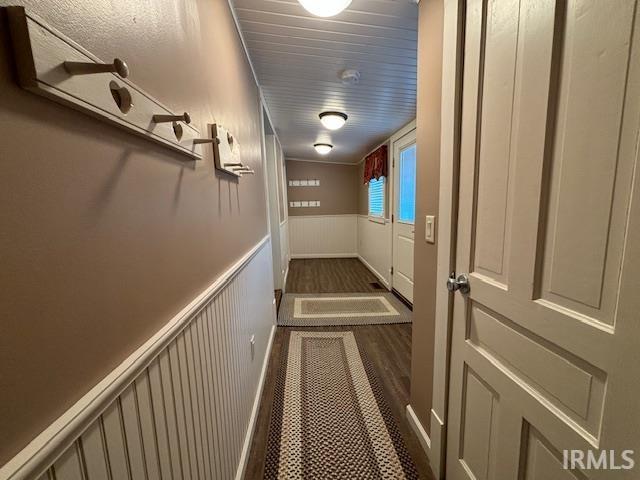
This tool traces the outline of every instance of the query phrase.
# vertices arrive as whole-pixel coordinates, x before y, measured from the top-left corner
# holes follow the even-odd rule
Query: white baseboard
[[[292,254],[291,257],[293,259],[299,259],[320,258],[357,258],[359,254],[355,253],[327,253],[315,254],[311,253],[309,254]]]
[[[445,450],[445,444],[444,440],[445,430],[445,425],[436,412],[431,408],[430,422],[431,442],[431,447],[428,453],[431,467],[436,479],[444,480]]]
[[[245,438],[241,455],[235,479],[240,480],[244,478],[253,438],[255,431],[255,427],[266,376],[271,351],[277,326],[273,324],[271,331],[265,355],[258,385],[254,401],[251,415]]]
[[[419,440],[422,447],[428,457],[431,458],[431,440],[428,435],[411,406],[412,405],[407,405],[406,410],[406,415],[410,425]]]
[[[389,282],[374,268],[360,255],[358,255],[358,259],[373,273],[388,290],[391,290],[391,286]]]

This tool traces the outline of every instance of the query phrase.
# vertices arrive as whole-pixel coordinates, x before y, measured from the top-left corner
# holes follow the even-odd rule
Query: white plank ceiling
[[[292,158],[357,163],[369,151],[401,127],[416,117],[417,23],[418,10],[414,0],[353,0],[348,9],[331,18],[318,18],[309,13],[295,0],[233,0],[234,8],[276,130],[287,158]],[[317,115],[326,110],[337,110],[349,114],[349,120],[341,130],[331,132],[321,125]],[[346,69],[358,69],[361,73],[360,84],[352,86],[341,84],[340,75]],[[333,152],[325,156],[318,155],[312,147],[317,142],[334,144]]]

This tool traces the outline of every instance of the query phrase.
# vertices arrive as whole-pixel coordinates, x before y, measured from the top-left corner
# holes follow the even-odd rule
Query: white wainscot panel
[[[359,215],[357,220],[358,224],[358,255],[360,259],[379,279],[388,289],[390,285],[391,251],[391,224],[388,220],[383,223],[369,220],[367,216],[363,215]]]
[[[266,368],[266,361],[275,329],[275,315],[271,269],[271,248],[267,238],[175,317],[163,328],[11,460],[0,469],[0,479],[54,478],[59,480],[68,479],[181,478],[238,479],[243,477]]]
[[[291,258],[314,258],[347,257],[357,257],[357,214],[351,215],[292,216],[288,220],[289,226]]]

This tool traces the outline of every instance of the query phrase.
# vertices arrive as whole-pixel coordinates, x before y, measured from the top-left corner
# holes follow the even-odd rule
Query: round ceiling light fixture
[[[334,111],[326,111],[319,114],[320,121],[327,129],[332,130],[337,130],[343,127],[349,117],[345,113]]]
[[[328,154],[332,149],[333,145],[325,143],[317,143],[313,145],[318,154],[324,155]]]
[[[331,17],[336,15],[341,12],[349,6],[352,0],[298,0],[301,5],[308,11],[314,15],[321,17]]]

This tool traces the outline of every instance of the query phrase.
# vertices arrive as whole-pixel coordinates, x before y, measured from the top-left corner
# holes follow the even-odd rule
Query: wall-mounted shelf
[[[128,67],[123,60],[117,59],[111,64],[107,64],[61,33],[21,7],[6,7],[19,81],[23,88],[67,106],[81,111],[184,154],[193,159],[202,159],[198,144],[193,141],[199,137],[199,131],[190,125],[190,119],[186,113],[176,114],[124,77],[128,76]],[[117,52],[124,60],[126,52]],[[167,119],[176,116],[176,121]]]
[[[237,177],[240,177],[247,174],[254,174],[255,172],[250,167],[243,164],[241,160],[240,146],[236,138],[225,128],[218,124],[210,125],[211,137],[216,140],[213,144],[214,150],[214,159],[215,169]]]

